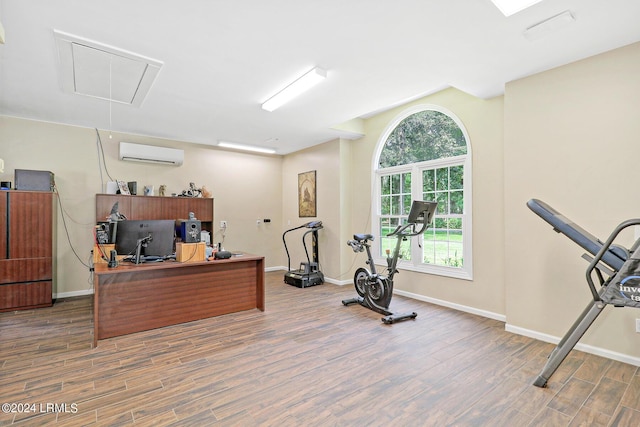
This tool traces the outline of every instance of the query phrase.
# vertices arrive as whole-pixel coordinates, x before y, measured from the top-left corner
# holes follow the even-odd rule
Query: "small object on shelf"
[[[127,183],[129,189],[130,195],[137,195],[137,183],[136,181],[132,181]]]
[[[227,259],[231,258],[232,255],[231,252],[223,250],[219,250],[214,253],[214,258],[217,259]]]
[[[129,187],[125,181],[117,181],[118,189],[119,194],[128,195],[130,195]]]
[[[158,195],[161,197],[164,197],[166,194],[166,185],[163,184],[159,186],[159,191]]]
[[[193,197],[193,198],[197,197],[201,197],[202,193],[201,189],[196,188],[195,183],[191,182],[188,190],[183,190],[181,194],[179,195],[182,197]]]
[[[192,243],[187,243],[177,242],[176,245],[176,261],[181,262],[200,262],[205,261],[206,246],[204,242]]]
[[[106,184],[106,194],[118,194],[118,185],[117,181],[108,181]]]
[[[54,179],[54,175],[51,171],[29,170],[17,169],[14,171],[15,177],[15,190],[40,191],[53,191],[55,183]]]

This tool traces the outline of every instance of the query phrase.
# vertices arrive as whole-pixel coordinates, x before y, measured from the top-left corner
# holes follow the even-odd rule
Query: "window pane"
[[[390,194],[391,190],[390,180],[390,176],[386,175],[381,177],[381,193],[382,195],[386,195]]]
[[[404,194],[403,197],[403,210],[402,215],[404,215],[408,216],[411,208],[412,202],[411,194]]]
[[[436,183],[436,190],[441,191],[447,191],[449,188],[448,173],[448,169],[450,168],[440,168],[442,169],[438,169],[435,171]]]
[[[378,164],[382,168],[462,155],[467,153],[466,141],[462,131],[452,118],[445,114],[434,110],[426,110],[411,115],[402,120],[389,135],[382,150]]]
[[[423,173],[423,191],[426,192],[431,192],[435,191],[435,171],[431,169],[429,170],[424,170]]]
[[[382,196],[381,199],[381,214],[384,215],[390,215],[391,211],[390,212],[391,206],[391,197],[389,196]]]
[[[450,183],[449,185],[451,190],[459,190],[463,189],[463,174],[464,168],[461,164],[460,166],[454,166],[450,168]]]
[[[448,221],[449,228],[452,230],[462,231],[462,218],[450,218]]]
[[[400,194],[401,190],[400,185],[400,175],[392,175],[391,178],[391,193],[394,194]]]
[[[438,218],[436,217],[433,222],[434,225],[433,225],[435,233],[437,234],[439,230],[446,229],[447,227],[447,220],[443,218]]]
[[[453,214],[463,214],[464,210],[463,201],[463,191],[452,191],[450,194],[450,212]]]
[[[411,193],[411,174],[409,173],[404,173],[402,176],[403,185],[402,186],[402,193]]]
[[[436,200],[438,204],[436,211],[437,216],[438,215],[445,215],[449,214],[449,212],[448,193],[444,192],[438,192],[440,193],[436,193]]]
[[[424,193],[423,194],[423,200],[426,201],[435,201],[435,193],[433,192],[426,192]]]
[[[391,237],[387,237],[388,234],[394,231],[401,222],[404,223],[407,221],[402,221],[398,218],[381,218],[380,225],[381,223],[380,232],[380,256],[386,257],[387,255],[386,251],[389,250],[389,255],[392,256],[397,244],[397,239],[395,236]],[[401,242],[400,257],[405,260],[411,260],[411,252],[410,239]]]
[[[429,264],[435,264],[435,242],[431,241],[425,241],[423,244],[423,262]]]
[[[400,205],[401,200],[400,196],[394,196],[391,196],[391,214],[394,215],[399,215],[401,214]]]
[[[423,253],[423,258],[433,264],[460,268],[463,267],[463,245],[461,219],[457,218],[450,219],[440,218],[436,218],[434,222],[434,231],[433,235],[425,235],[425,243]]]
[[[395,229],[398,223],[398,219],[396,218],[381,218],[381,223],[380,236],[385,236]]]

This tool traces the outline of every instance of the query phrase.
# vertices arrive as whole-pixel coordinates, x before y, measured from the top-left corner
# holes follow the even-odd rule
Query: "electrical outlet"
[[[227,228],[227,221],[220,221],[220,228],[225,229]]]
[[[639,333],[640,333],[640,319],[636,319],[636,332]]]

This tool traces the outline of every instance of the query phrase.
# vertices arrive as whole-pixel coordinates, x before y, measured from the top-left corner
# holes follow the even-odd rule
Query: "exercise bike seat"
[[[369,240],[374,240],[374,236],[371,234],[354,234],[354,240],[358,241],[359,242]]]

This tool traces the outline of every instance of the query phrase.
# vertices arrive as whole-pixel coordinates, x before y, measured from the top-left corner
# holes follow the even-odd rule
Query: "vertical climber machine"
[[[284,282],[291,285],[301,288],[317,285],[324,283],[324,276],[320,269],[319,263],[318,246],[318,230],[323,228],[321,221],[313,221],[288,230],[283,233],[283,241],[288,260],[288,270],[284,276]],[[302,235],[302,243],[306,254],[307,262],[301,262],[298,270],[291,270],[291,260],[286,241],[285,235],[289,232],[304,228],[309,229]],[[310,257],[306,241],[307,235],[311,235],[311,240],[312,256]]]

